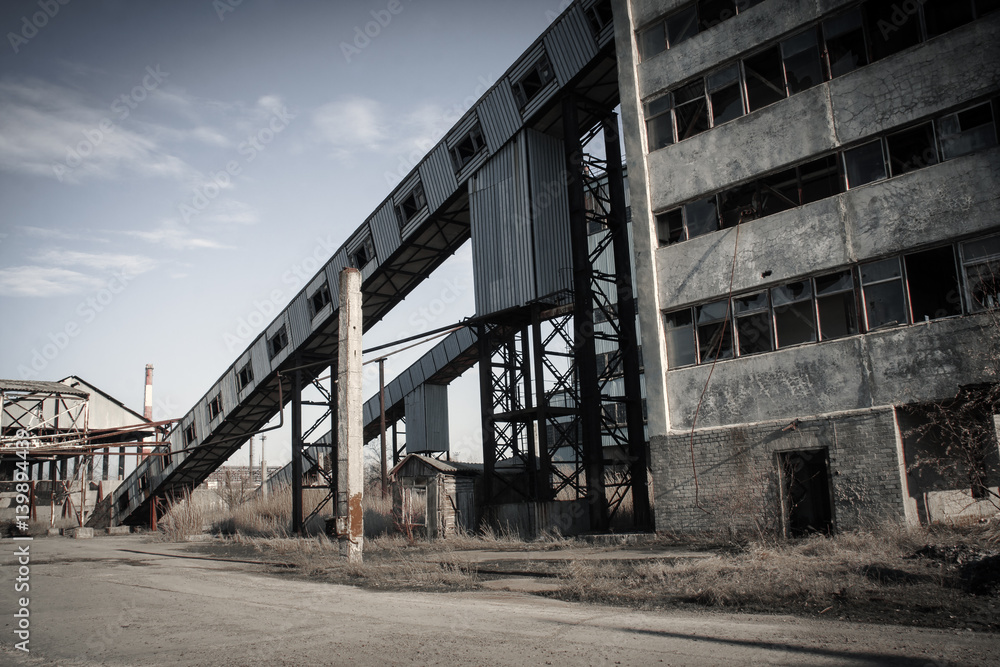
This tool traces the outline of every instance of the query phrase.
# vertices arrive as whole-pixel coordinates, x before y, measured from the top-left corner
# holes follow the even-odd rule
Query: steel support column
[[[601,397],[599,391],[593,323],[593,296],[591,283],[592,265],[589,256],[586,207],[583,178],[583,150],[576,102],[570,95],[562,100],[564,136],[569,196],[571,250],[573,262],[574,308],[574,344],[575,362],[579,386],[583,453],[589,505],[591,530],[604,531],[609,527],[608,506],[605,489],[603,448],[601,434]]]
[[[292,532],[297,535],[301,535],[303,531],[303,480],[302,457],[303,436],[302,425],[302,374],[300,369],[295,369],[292,374],[291,417],[291,451],[292,501]],[[302,365],[296,362],[296,366]]]

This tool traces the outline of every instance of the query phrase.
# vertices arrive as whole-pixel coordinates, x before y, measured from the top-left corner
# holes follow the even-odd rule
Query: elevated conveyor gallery
[[[302,291],[224,372],[169,435],[169,455],[144,460],[110,497],[110,516],[113,523],[146,523],[150,518],[151,499],[176,497],[199,484],[272,419],[291,398],[290,370],[298,368],[306,385],[336,363],[338,320],[338,276],[343,267],[354,266],[362,271],[364,331],[372,327],[471,237],[469,179],[527,128],[558,138],[563,136],[563,100],[571,95],[580,105],[580,125],[593,124],[618,104],[618,86],[613,31],[606,1],[578,0],[562,13],[345,242]]]

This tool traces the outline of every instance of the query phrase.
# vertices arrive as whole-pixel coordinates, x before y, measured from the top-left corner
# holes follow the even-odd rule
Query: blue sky
[[[0,223],[0,377],[56,380],[75,373],[141,412],[145,363],[155,364],[156,418],[180,417],[202,396],[251,339],[242,325],[285,305],[315,270],[377,206],[415,163],[542,32],[566,3],[531,0],[382,0],[350,2],[243,0],[101,1],[7,0],[0,11]],[[365,337],[368,347],[413,331],[445,325],[474,313],[469,245]],[[479,438],[477,382],[473,371],[452,387],[452,438],[460,455],[475,457]],[[288,461],[286,438],[269,438],[269,462]],[[419,349],[394,359],[387,370],[391,378],[425,350]],[[378,386],[368,377],[366,395]]]

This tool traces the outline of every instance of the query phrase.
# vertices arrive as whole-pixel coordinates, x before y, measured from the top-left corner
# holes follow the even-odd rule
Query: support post
[[[363,450],[362,377],[362,316],[361,273],[355,268],[345,268],[340,275],[339,351],[338,358],[338,435],[337,446],[338,468],[337,517],[336,521],[341,555],[351,562],[361,562],[363,557]]]
[[[618,129],[617,116],[613,113],[603,120],[603,126],[610,204],[609,228],[612,236],[620,332],[619,347],[622,356],[625,403],[628,429],[628,448],[634,525],[638,528],[651,529],[652,524],[647,477],[647,448],[643,424],[638,338],[635,325],[636,309],[631,270],[631,260],[626,217],[626,206]]]
[[[574,299],[574,358],[579,386],[583,453],[591,527],[595,531],[606,531],[609,525],[608,506],[605,488],[601,426],[601,397],[599,392],[593,319],[593,297],[591,281],[593,270],[589,255],[586,208],[583,179],[583,148],[581,144],[577,105],[572,96],[566,96],[562,102],[570,216],[570,234],[573,269]]]
[[[385,411],[385,395],[384,358],[380,358],[378,362],[379,364],[379,396],[380,418],[381,472],[381,490],[383,499],[388,497],[388,479],[387,456],[386,418]]]
[[[493,502],[494,496],[493,492],[496,457],[496,442],[493,419],[492,341],[489,327],[485,324],[480,324],[477,330],[479,361],[481,417],[482,440],[484,469],[483,482],[483,495],[486,505]],[[485,512],[487,508],[483,507],[481,512]]]
[[[303,530],[302,520],[303,516],[303,497],[302,444],[302,379],[301,370],[296,369],[293,373],[292,381],[291,438],[292,450],[291,454],[292,498],[292,530],[294,534],[301,535]],[[295,367],[302,366],[297,357],[294,363]]]

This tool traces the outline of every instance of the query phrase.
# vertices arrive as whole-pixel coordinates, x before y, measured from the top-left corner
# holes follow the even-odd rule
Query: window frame
[[[426,198],[426,194],[421,182],[418,180],[416,184],[395,204],[395,208],[400,231],[401,232],[429,206]],[[407,215],[406,211],[412,207],[412,213]],[[413,201],[412,205],[408,205],[409,200]]]
[[[310,313],[310,318],[313,319],[328,305],[332,302],[332,293],[329,286],[329,282],[324,280],[320,287],[307,297]],[[323,304],[317,306],[317,296]],[[359,269],[364,268],[355,266]],[[325,295],[325,300],[322,296]]]
[[[455,172],[459,173],[470,163],[476,159],[486,150],[487,146],[481,125],[478,121],[461,139],[449,148],[449,152]],[[472,151],[466,158],[462,157],[462,147],[466,142],[470,142]]]
[[[219,392],[208,402],[207,411],[208,421],[212,422],[222,414],[222,401],[221,392]]]
[[[240,392],[244,391],[254,380],[253,370],[251,361],[249,361],[236,371],[236,379],[237,391]]]
[[[188,447],[197,440],[197,435],[196,420],[194,419],[184,428],[183,435],[184,443],[185,447]]]
[[[523,111],[550,83],[556,79],[555,73],[547,53],[543,51],[541,55],[532,65],[518,80],[511,83],[512,93],[519,110]],[[537,75],[540,82],[537,89],[529,95],[525,87],[526,80],[533,75]]]
[[[980,304],[973,299],[972,291],[974,284],[969,278],[969,268],[980,265],[995,263],[1000,267],[1000,249],[995,253],[971,259],[966,258],[966,246],[972,243],[986,241],[995,239],[1000,246],[1000,232],[958,242],[960,269],[960,279],[965,299],[966,314],[980,313],[992,309],[1000,308],[1000,298],[996,305],[986,305]]]
[[[278,355],[288,347],[289,343],[287,328],[287,324],[282,324],[273,336],[267,337],[267,348],[269,359],[273,361]],[[280,342],[280,348],[278,345]]]

